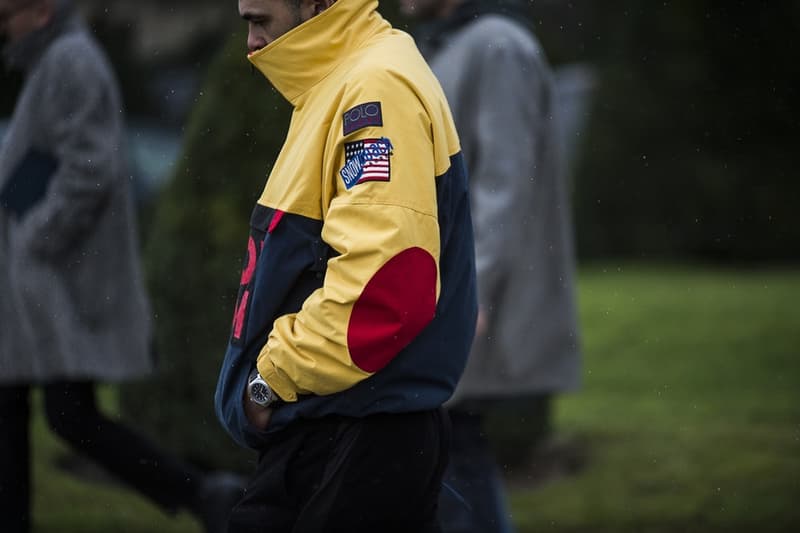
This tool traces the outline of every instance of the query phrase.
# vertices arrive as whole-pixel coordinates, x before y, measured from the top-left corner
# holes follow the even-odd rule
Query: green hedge
[[[210,466],[240,466],[247,456],[233,444],[220,428],[213,412],[213,395],[228,336],[248,232],[249,217],[284,138],[291,110],[259,72],[253,72],[246,58],[245,35],[234,35],[208,68],[208,74],[185,132],[184,150],[173,177],[145,224],[145,267],[156,320],[156,350],[160,370],[153,379],[124,388],[121,401],[125,414],[150,430],[162,442],[191,459]]]
[[[631,0],[615,0],[595,11],[593,39],[584,41],[586,53],[600,69],[590,129],[584,139],[584,154],[576,178],[575,205],[579,254],[584,258],[601,256],[696,257],[733,261],[800,260],[800,217],[796,208],[800,193],[794,153],[800,137],[800,102],[796,80],[800,78],[795,32],[800,22],[800,3],[747,1],[728,3],[704,0],[645,5]]]

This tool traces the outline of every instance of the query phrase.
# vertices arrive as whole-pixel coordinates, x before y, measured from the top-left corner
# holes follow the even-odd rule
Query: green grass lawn
[[[580,393],[560,399],[557,410],[557,427],[586,445],[588,462],[579,475],[557,481],[537,490],[515,490],[511,497],[514,516],[522,531],[660,532],[687,531],[800,531],[800,309],[800,271],[735,271],[623,267],[582,269],[579,295],[584,341],[584,386]]]
[[[584,355],[584,385],[580,392],[558,400],[556,422],[559,433],[583,444],[587,461],[579,473],[531,488],[516,482],[510,497],[514,519],[521,532],[645,532],[800,531],[800,311],[795,307],[800,299],[800,271],[644,267],[625,265],[619,268],[586,267],[580,271],[579,292]],[[35,531],[51,533],[148,532],[187,533],[201,530],[188,514],[170,518],[143,499],[114,485],[81,483],[53,467],[53,458],[64,450],[44,428],[40,414],[34,421]],[[104,404],[114,411],[113,390],[104,389]]]

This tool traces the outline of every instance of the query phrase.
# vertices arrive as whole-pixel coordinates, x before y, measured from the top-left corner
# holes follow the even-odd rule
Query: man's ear
[[[304,14],[303,20],[307,20],[318,15],[333,5],[336,0],[304,0],[302,5],[303,5],[305,13]]]

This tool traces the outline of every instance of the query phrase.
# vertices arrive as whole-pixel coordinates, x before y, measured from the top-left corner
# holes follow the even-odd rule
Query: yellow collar
[[[248,56],[252,64],[261,71],[273,85],[295,107],[299,98],[324,78],[369,38],[379,32],[389,30],[392,26],[376,11],[378,0],[337,0],[332,6],[281,36],[264,48]]]

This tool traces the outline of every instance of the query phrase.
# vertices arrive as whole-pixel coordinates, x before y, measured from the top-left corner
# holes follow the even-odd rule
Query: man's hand
[[[245,413],[250,424],[260,430],[264,430],[268,426],[273,410],[268,407],[263,407],[250,400],[245,390],[243,402]]]

